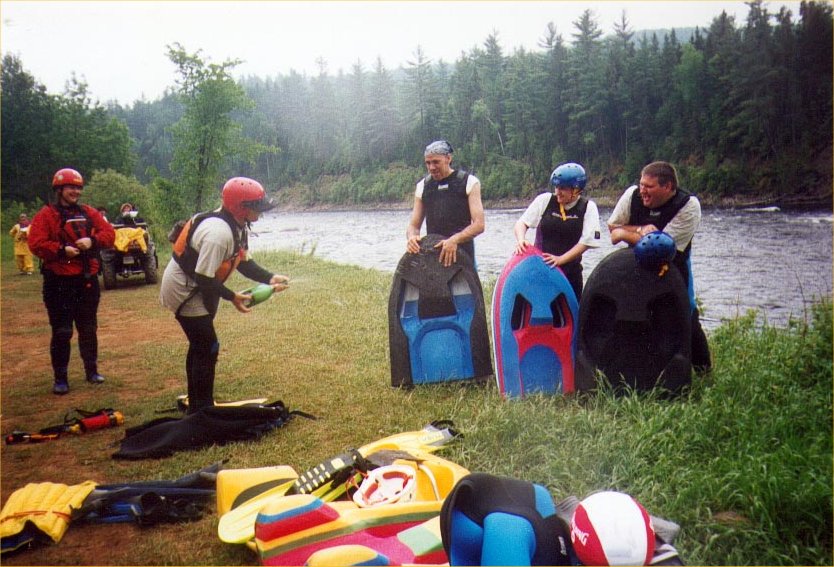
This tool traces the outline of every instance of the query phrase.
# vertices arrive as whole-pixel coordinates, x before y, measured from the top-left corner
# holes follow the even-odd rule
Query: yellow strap
[[[564,206],[562,203],[559,203],[561,216],[562,220],[565,221],[567,220],[566,213]]]

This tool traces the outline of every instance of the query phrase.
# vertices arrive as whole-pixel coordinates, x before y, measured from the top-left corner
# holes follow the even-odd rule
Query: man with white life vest
[[[711,368],[711,360],[707,339],[699,321],[699,313],[695,300],[691,263],[692,240],[701,220],[701,207],[698,198],[679,187],[677,172],[673,165],[667,162],[657,161],[644,166],[639,184],[629,187],[620,198],[608,221],[612,245],[623,241],[633,248],[645,235],[660,230],[674,238],[677,252],[671,264],[678,268],[687,286],[692,314],[692,364],[697,373],[708,372]]]
[[[64,168],[54,174],[52,184],[57,202],[45,206],[34,216],[29,231],[28,248],[42,260],[43,297],[52,331],[50,353],[54,377],[53,393],[60,395],[68,393],[68,366],[74,325],[78,332],[78,342],[87,382],[100,385],[105,379],[98,371],[97,313],[100,297],[100,290],[97,275],[99,270],[98,249],[113,246],[115,236],[114,229],[95,208],[78,202],[85,183],[81,174],[74,169]]]
[[[515,224],[514,233],[517,243],[514,253],[521,255],[530,244],[525,238],[528,228],[536,228],[536,245],[541,249],[545,263],[553,267],[560,267],[568,280],[579,301],[583,286],[581,256],[590,248],[598,248],[601,243],[599,213],[595,202],[581,195],[588,181],[585,169],[577,163],[564,163],[553,170],[550,179],[552,191],[538,195]]]
[[[465,249],[475,261],[474,238],[484,231],[485,225],[480,182],[474,175],[451,167],[453,149],[446,140],[431,142],[424,150],[424,159],[428,174],[417,183],[412,213],[407,229],[407,252],[414,254],[419,253],[422,223],[425,219],[427,234],[438,234],[444,237],[435,247],[440,249],[439,260],[446,268],[456,262],[458,247]]]
[[[261,213],[272,209],[274,205],[259,182],[245,177],[235,177],[226,182],[222,191],[222,205],[220,209],[196,215],[186,223],[173,245],[172,259],[167,266],[162,279],[160,298],[162,305],[174,312],[189,342],[186,365],[188,403],[188,412],[192,413],[214,404],[213,392],[219,344],[213,321],[221,298],[231,302],[240,313],[247,313],[252,310],[247,305],[252,295],[233,291],[223,284],[235,269],[251,280],[272,286],[274,291],[279,292],[287,289],[289,280],[286,276],[274,274],[258,265],[248,254],[248,236],[250,223],[257,221]]]

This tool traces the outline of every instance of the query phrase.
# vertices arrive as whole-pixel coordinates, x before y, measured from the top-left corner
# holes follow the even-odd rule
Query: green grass
[[[260,264],[292,277],[291,288],[243,316],[224,304],[216,321],[221,344],[215,397],[233,399],[267,396],[318,416],[316,422],[298,418],[256,443],[237,443],[150,461],[120,462],[109,459],[110,447],[93,435],[43,445],[37,454],[59,450],[59,444],[74,443],[79,463],[96,468],[101,482],[176,477],[224,458],[230,468],[288,464],[301,471],[336,453],[397,432],[416,429],[435,419],[453,419],[465,436],[442,454],[468,468],[545,484],[556,499],[608,488],[632,493],[652,514],[677,522],[683,528],[676,544],[686,564],[708,565],[832,565],[832,307],[829,301],[816,307],[806,322],[795,322],[787,328],[757,327],[752,315],[726,323],[710,335],[715,370],[682,399],[669,402],[651,395],[535,396],[519,401],[503,401],[494,387],[459,383],[425,386],[406,391],[390,388],[387,306],[392,274],[321,261],[306,255],[279,252],[258,254]],[[130,426],[158,417],[157,409],[172,406],[175,394],[184,392],[183,363],[186,342],[171,316],[157,304],[155,285],[105,292],[106,300],[115,299],[167,330],[164,340],[142,347],[131,370],[113,377],[102,400],[125,411]],[[251,551],[222,544],[216,536],[216,516],[167,530],[146,530],[131,540],[133,564],[253,564],[257,559]],[[32,375],[33,385],[16,392],[2,387],[4,426],[20,421],[60,419],[67,408],[53,401],[42,376]],[[27,476],[21,470],[36,458],[16,449],[3,451],[3,491]],[[30,289],[8,289],[4,280],[3,325],[10,323],[7,301],[30,302],[28,309],[42,309]],[[122,563],[70,554],[31,557],[69,564]],[[101,343],[102,365],[115,364],[116,344]],[[145,395],[128,403],[123,395],[139,388]],[[52,408],[32,415],[33,399]],[[242,289],[249,285],[241,278],[230,281],[231,288]],[[5,262],[4,275],[13,273],[13,264]],[[43,341],[49,340],[44,316]]]

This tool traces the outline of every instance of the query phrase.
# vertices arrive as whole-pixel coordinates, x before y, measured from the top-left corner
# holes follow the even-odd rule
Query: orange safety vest
[[[198,253],[191,244],[193,230],[204,220],[208,218],[221,218],[230,226],[234,239],[234,245],[232,255],[224,260],[215,272],[214,277],[222,283],[236,270],[241,261],[245,259],[248,248],[248,239],[245,231],[241,240],[240,235],[240,230],[231,214],[222,209],[218,211],[212,211],[197,214],[186,222],[173,245],[172,257],[178,263],[185,273],[192,277],[195,275]]]

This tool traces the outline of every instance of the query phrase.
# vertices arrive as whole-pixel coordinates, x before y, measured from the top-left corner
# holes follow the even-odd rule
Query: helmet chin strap
[[[246,219],[245,215],[241,216],[236,215],[231,211],[223,206],[223,210],[227,211],[234,220],[237,225],[242,228],[251,228],[251,222]]]

